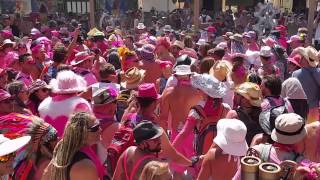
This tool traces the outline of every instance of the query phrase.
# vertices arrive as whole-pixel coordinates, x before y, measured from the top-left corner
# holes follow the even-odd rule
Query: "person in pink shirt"
[[[49,97],[43,100],[43,101],[39,106],[38,110],[41,118],[42,118],[47,122],[57,129],[59,137],[61,137],[63,133],[64,128],[70,115],[76,112],[82,111],[87,112],[92,112],[91,105],[84,99],[78,96],[78,93],[85,91],[87,89],[86,82],[82,77],[78,75],[73,72],[68,70],[69,71],[62,71],[57,74],[57,78],[51,80],[50,85],[52,87],[52,91],[55,95],[53,97]]]
[[[274,28],[279,31],[280,35],[280,37],[278,41],[281,46],[286,49],[288,48],[287,37],[286,39],[287,32],[286,32],[287,30],[285,26],[281,25],[278,26]]]
[[[29,87],[33,81],[33,79],[31,75],[30,67],[30,63],[28,63],[33,61],[31,54],[27,54],[29,53],[21,55],[20,54],[19,58],[14,60],[10,66],[19,73],[16,76],[15,80],[23,82],[27,87]],[[31,65],[33,65],[32,63]]]
[[[252,51],[259,51],[260,48],[258,44],[257,43],[257,37],[255,32],[254,31],[250,31],[244,35],[244,39],[246,42],[246,49]]]
[[[76,54],[75,59],[69,64],[74,67],[74,71],[79,75],[83,77],[86,81],[88,86],[98,82],[96,77],[92,72],[93,62],[94,56],[92,56],[86,52],[84,51],[85,52],[80,52]]]
[[[15,54],[13,50],[14,50],[13,48],[15,44],[14,42],[13,42],[9,39],[5,39],[2,44],[0,49],[3,49],[1,50],[0,51],[0,68],[5,68],[10,64],[13,59],[14,54]]]

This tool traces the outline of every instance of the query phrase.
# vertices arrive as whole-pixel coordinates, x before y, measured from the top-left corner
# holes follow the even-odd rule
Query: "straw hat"
[[[229,72],[231,71],[232,67],[231,63],[225,60],[220,60],[222,61],[217,61],[210,70],[209,73],[211,75],[212,75],[220,81],[224,81],[226,78]]]
[[[132,89],[137,88],[138,85],[142,82],[143,82],[145,74],[145,70],[139,69],[135,67],[134,67],[127,70],[124,75],[124,81],[120,83],[122,87],[123,87],[127,89]]]
[[[306,49],[305,47],[306,51],[306,52],[309,58],[307,59],[310,66],[315,67],[317,67],[319,63],[318,51],[313,47],[312,46],[308,46]]]
[[[249,82],[245,82],[239,85],[239,86],[235,88],[235,92],[242,96],[248,100],[252,106],[260,107],[262,102],[262,93],[260,88],[257,84]]]
[[[174,44],[173,42],[172,47],[175,46],[181,49],[181,50],[184,49],[184,43],[181,41],[176,40],[175,42],[174,40]]]
[[[40,89],[51,89],[51,88],[46,82],[39,79],[38,79],[34,81],[33,81],[29,87],[28,90],[30,94],[31,94]]]
[[[50,82],[50,86],[52,87],[52,92],[58,94],[68,94],[81,92],[86,90],[87,88],[87,84],[83,77],[80,76],[74,73],[73,71],[68,70],[66,71],[62,71],[58,73],[56,79],[52,79]]]
[[[218,121],[217,126],[217,136],[213,139],[214,143],[220,147],[225,153],[236,156],[245,156],[248,149],[248,144],[247,146],[246,139],[247,129],[244,123],[241,121],[237,119],[222,119]]]
[[[225,96],[226,92],[226,86],[221,82],[212,76],[208,74],[196,74],[192,76],[191,80],[191,84],[194,88],[199,89],[209,96],[213,98],[222,98]]]
[[[242,42],[243,36],[239,34],[235,34],[229,37],[231,38],[229,39],[234,40],[240,42]]]
[[[303,118],[297,114],[293,113],[286,113],[288,114],[283,114],[277,117],[275,121],[275,127],[272,132],[271,135],[272,140],[279,143],[284,144],[294,144],[301,141],[306,135],[307,131],[305,127],[305,123]]]
[[[92,97],[93,101],[92,104],[96,106],[99,106],[111,103],[117,100],[118,94],[118,90],[114,88],[111,86],[107,87],[105,87],[97,89],[93,92],[93,96]]]

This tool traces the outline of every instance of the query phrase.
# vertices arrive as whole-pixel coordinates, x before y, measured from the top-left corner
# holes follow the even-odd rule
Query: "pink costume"
[[[23,82],[27,87],[29,87],[33,81],[33,77],[32,79],[31,75],[28,75],[22,72],[19,72],[17,75],[15,80]]]
[[[83,111],[88,112],[92,112],[92,110],[90,104],[84,99],[75,95],[76,94],[70,94],[68,95],[57,95],[53,97],[49,97],[44,100],[39,106],[38,110],[39,110],[40,117],[44,119],[45,121],[55,127],[58,132],[58,135],[60,138],[63,134],[65,126],[70,115],[76,112]]]

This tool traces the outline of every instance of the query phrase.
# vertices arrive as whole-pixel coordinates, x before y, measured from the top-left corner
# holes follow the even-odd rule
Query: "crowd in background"
[[[319,43],[320,39],[320,14],[316,15],[314,23],[315,33],[313,44],[308,42],[308,32],[305,14],[283,13],[268,4],[259,4],[255,7],[233,12],[229,10],[212,16],[202,9],[199,19],[199,30],[192,23],[192,12],[179,10],[170,14],[167,18],[159,17],[154,11],[150,25],[143,23],[144,17],[139,15],[127,26],[107,21],[90,30],[79,20],[50,19],[45,22],[35,21],[25,26],[25,22],[6,14],[2,15],[0,38],[0,179],[88,180],[103,179],[127,180],[186,179],[244,179],[241,157],[253,156],[286,169],[282,162],[290,160],[295,163],[294,170],[280,175],[285,179],[320,179],[320,125],[319,121],[320,81]]]

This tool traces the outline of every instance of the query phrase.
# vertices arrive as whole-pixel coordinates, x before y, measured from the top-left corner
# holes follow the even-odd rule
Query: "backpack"
[[[199,105],[192,107],[202,118],[201,122],[199,126],[195,127],[194,131],[195,135],[194,145],[195,151],[197,155],[202,155],[206,153],[207,153],[211,146],[213,141],[213,139],[216,135],[217,131],[216,125],[217,125],[218,120],[220,120],[224,113],[225,109],[222,104],[220,104],[218,109],[216,115],[211,116],[207,116],[205,113],[204,108]]]
[[[271,106],[270,108],[266,110],[261,112],[259,116],[259,123],[261,127],[266,134],[271,135],[272,130],[275,128],[275,119],[280,115],[288,112],[287,108],[286,108],[284,99],[282,99],[283,103],[280,105],[276,105],[272,98],[268,97],[267,98]]]
[[[133,130],[134,126],[129,119],[121,125],[115,134],[113,138],[111,143],[107,149],[107,157],[105,163],[107,167],[107,171],[110,176],[112,177],[114,173],[118,160],[123,152],[129,147],[133,145],[134,145],[134,141]]]

